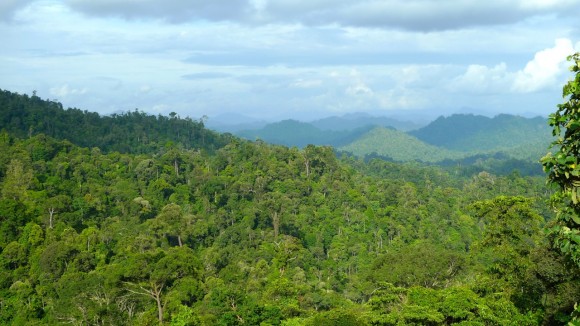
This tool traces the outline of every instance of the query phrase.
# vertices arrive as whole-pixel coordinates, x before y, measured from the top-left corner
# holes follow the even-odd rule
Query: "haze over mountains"
[[[208,119],[206,124],[208,128],[221,132],[230,132],[234,133],[243,131],[245,134],[247,130],[251,134],[253,130],[257,130],[262,128],[269,124],[274,124],[278,122],[292,120],[298,122],[305,122],[321,130],[328,130],[339,131],[350,130],[371,125],[394,127],[400,130],[406,131],[418,128],[427,124],[429,122],[418,119],[410,119],[410,117],[399,118],[395,117],[378,116],[363,112],[357,113],[351,113],[340,116],[330,116],[314,120],[294,119],[282,119],[278,121],[268,121],[249,117],[242,114],[236,113],[221,114]]]
[[[478,155],[495,155],[499,153],[505,157],[537,162],[550,143],[551,134],[545,118],[541,117],[529,118],[506,114],[501,114],[492,118],[480,115],[468,114],[455,114],[445,117],[443,115],[426,125],[384,117],[377,117],[361,113],[347,115],[340,117],[335,116],[309,122],[302,122],[294,120],[287,120],[271,123],[255,123],[253,129],[247,121],[237,127],[230,126],[230,131],[239,136],[251,140],[261,139],[266,142],[288,146],[304,147],[309,144],[333,146],[339,150],[349,152],[361,157],[376,155],[396,161],[441,162],[447,160],[456,160]],[[245,130],[239,126],[247,126]]]

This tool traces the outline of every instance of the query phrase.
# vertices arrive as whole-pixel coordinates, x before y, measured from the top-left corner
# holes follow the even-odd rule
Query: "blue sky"
[[[0,8],[0,88],[30,95],[34,89],[40,97],[61,101],[65,107],[75,107],[104,114],[138,108],[153,115],[173,112],[194,118],[206,115],[215,120],[240,115],[269,120],[296,118],[307,121],[326,116],[365,112],[375,115],[427,118],[459,112],[485,114],[509,113],[529,116],[550,114],[561,101],[561,86],[571,75],[567,68],[566,56],[580,49],[580,0],[210,0],[3,0]]]

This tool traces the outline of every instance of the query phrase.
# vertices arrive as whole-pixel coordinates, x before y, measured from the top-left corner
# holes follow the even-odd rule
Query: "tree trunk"
[[[157,306],[158,312],[158,316],[159,324],[162,325],[163,323],[163,306],[161,300],[161,296],[162,290],[164,286],[163,284],[151,284],[152,289],[150,292],[151,296],[155,299]]]
[[[163,311],[164,309],[161,298],[163,288],[165,284],[163,283],[160,284],[153,281],[149,283],[150,288],[148,288],[134,284],[135,283],[125,282],[135,288],[136,285],[137,289],[133,289],[127,288],[127,292],[128,291],[135,294],[147,296],[154,299],[156,303],[158,312],[158,320],[160,325],[164,324],[163,323]]]
[[[53,216],[55,212],[55,209],[53,208],[49,208],[49,228],[52,229],[53,227]]]
[[[161,303],[161,299],[160,296],[156,296],[155,298],[157,305],[158,310],[158,314],[159,324],[162,325],[163,323],[163,307]]]
[[[280,219],[278,213],[279,212],[274,212],[272,219],[273,219],[274,237],[277,238],[278,238],[279,232],[280,223]]]

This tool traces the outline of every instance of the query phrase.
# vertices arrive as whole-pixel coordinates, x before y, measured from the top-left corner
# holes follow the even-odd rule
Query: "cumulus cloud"
[[[513,86],[513,90],[520,92],[533,92],[557,84],[558,78],[566,69],[567,65],[566,60],[567,56],[571,55],[575,50],[571,41],[567,39],[557,39],[554,47],[543,50],[536,53],[533,60],[529,61],[523,70],[516,73]]]
[[[448,88],[452,91],[457,92],[465,92],[473,94],[487,94],[530,93],[541,91],[550,88],[559,88],[562,81],[567,70],[567,57],[578,50],[578,46],[574,47],[572,41],[568,39],[557,39],[553,47],[544,49],[536,52],[533,59],[527,62],[524,68],[516,71],[510,71],[505,63],[501,63],[494,66],[476,65],[469,65],[464,73],[456,77],[448,84]]]
[[[357,70],[352,70],[350,73],[351,83],[346,89],[345,93],[350,96],[373,96],[374,92],[367,84],[363,79],[362,74]]]
[[[503,93],[508,92],[513,78],[511,73],[508,72],[506,63],[501,63],[491,67],[474,64],[468,66],[465,73],[453,79],[450,83],[451,90],[461,92],[468,91],[466,92],[477,94],[484,94]]]
[[[63,84],[65,85],[50,88],[50,94],[54,96],[56,96],[60,98],[64,98],[68,97],[72,95],[82,95],[86,93],[88,89],[84,88],[80,89],[75,88],[71,88],[68,84]]]
[[[117,16],[131,19],[152,18],[178,23],[195,20],[218,21],[230,21],[253,24],[274,23],[297,23],[316,26],[334,24],[344,26],[355,26],[397,28],[416,31],[425,31],[457,29],[479,26],[513,23],[535,15],[567,13],[573,10],[577,12],[580,5],[580,0],[526,0],[514,1],[492,0],[485,1],[471,0],[291,0],[194,0],[190,1],[176,0],[167,0],[162,2],[155,0],[63,0],[72,8],[86,14],[100,16]]]

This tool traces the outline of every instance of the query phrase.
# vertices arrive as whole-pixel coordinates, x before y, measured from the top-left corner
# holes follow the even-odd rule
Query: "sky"
[[[106,114],[137,109],[154,115],[175,112],[184,117],[239,121],[248,118],[273,121],[290,118],[308,121],[324,117],[363,112],[374,115],[424,119],[455,113],[473,113],[491,116],[502,113],[530,116],[548,116],[562,100],[562,85],[572,77],[566,57],[580,49],[580,0],[187,0],[1,0],[0,8],[0,89],[29,94],[35,91],[41,98],[59,101],[65,106]]]

